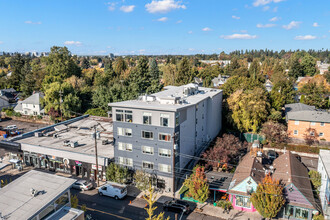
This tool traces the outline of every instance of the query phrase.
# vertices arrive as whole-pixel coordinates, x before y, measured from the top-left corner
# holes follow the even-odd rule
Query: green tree
[[[268,174],[258,186],[256,192],[252,194],[251,199],[252,203],[259,213],[265,218],[272,218],[276,217],[278,213],[281,209],[284,204],[285,204],[285,200],[283,196],[283,186],[280,185],[279,181],[275,180],[273,180]]]
[[[81,67],[82,69],[86,69],[90,68],[90,64],[88,59],[85,57],[84,57],[81,62]]]
[[[151,183],[149,175],[142,170],[136,170],[133,179],[134,177],[135,184],[136,182],[136,187],[140,190],[142,191],[146,191]]]
[[[118,56],[120,57],[117,57],[114,63],[114,69],[115,73],[119,76],[121,76],[126,69],[127,69],[127,65],[125,61],[122,57]]]
[[[8,86],[18,90],[20,89],[20,85],[24,78],[24,72],[22,71],[24,67],[26,61],[24,59],[20,54],[16,54],[15,56],[11,57],[10,62],[11,70],[11,74],[8,80],[9,85],[11,86]]]
[[[150,85],[147,89],[146,93],[147,92],[149,94],[158,92],[162,89],[163,85],[163,84],[160,83],[160,72],[157,63],[155,59],[152,59],[149,65],[149,75],[151,80]]]
[[[189,178],[184,181],[184,185],[188,188],[188,196],[189,196],[201,203],[203,203],[208,199],[209,193],[209,185],[208,185],[204,169],[204,167],[196,166],[193,171],[193,175],[192,173]]]
[[[243,90],[252,90],[256,88],[264,88],[264,85],[260,82],[251,78],[238,76],[232,76],[234,77],[230,77],[225,84],[221,86],[222,91],[223,89],[224,99],[225,99],[238,90],[242,89]]]
[[[25,63],[25,64],[22,71],[24,78],[22,82],[21,83],[20,88],[22,92],[23,96],[23,98],[25,98],[31,95],[35,89],[35,85],[36,81],[33,74],[31,70],[31,67],[29,63]]]
[[[267,95],[264,89],[256,88],[256,89],[243,92],[243,90],[239,90],[232,94],[228,99],[228,106],[231,111],[231,119],[233,124],[242,132],[248,132],[250,131],[257,132],[262,123],[267,119],[268,114],[270,105],[268,101]]]
[[[299,87],[299,92],[304,95],[304,98],[300,101],[305,104],[314,106],[317,108],[327,109],[329,107],[328,104],[328,96],[329,92],[325,86],[321,84],[317,84],[316,82],[311,82],[304,84],[300,89]]]
[[[301,65],[299,61],[299,58],[295,56],[294,55],[291,61],[288,74],[289,76],[294,78],[296,79],[301,76],[305,76],[304,73],[303,67]]]
[[[175,81],[177,73],[177,70],[176,65],[169,63],[162,67],[163,76],[164,86],[173,85],[175,85]]]
[[[122,184],[126,182],[129,174],[128,169],[125,167],[123,167],[114,163],[110,163],[110,164],[107,168],[106,172],[106,176],[107,180],[114,182],[120,183]]]
[[[71,195],[70,199],[71,197],[70,201],[71,199],[71,207],[74,208],[78,208],[78,205],[79,201],[77,197],[77,195]]]
[[[148,189],[148,194],[143,197],[146,201],[148,205],[145,209],[147,211],[148,215],[149,216],[145,219],[148,220],[164,220],[165,218],[164,216],[164,212],[159,213],[158,215],[154,215],[154,211],[158,208],[155,206],[154,205],[156,201],[156,195],[154,195],[154,191],[152,187],[151,188],[151,184]],[[169,220],[169,217],[165,219],[167,219],[168,220]]]
[[[187,84],[193,81],[193,77],[191,74],[191,69],[189,61],[187,57],[183,57],[183,58],[180,62],[178,66],[177,74],[175,80],[176,85],[182,85]]]
[[[261,134],[265,135],[267,141],[271,143],[286,143],[288,139],[287,128],[285,125],[275,122],[271,121],[267,121],[269,122],[264,123],[261,130]]]
[[[270,98],[271,106],[278,111],[282,109],[286,103],[287,104],[294,103],[294,100],[296,93],[293,86],[293,81],[285,77],[280,80],[277,81],[274,85],[271,92],[270,93]]]
[[[316,60],[312,56],[307,53],[305,53],[301,60],[301,65],[304,75],[313,76],[315,75],[317,71],[316,66]]]
[[[88,109],[85,113],[86,114],[95,116],[106,117],[108,116],[107,113],[108,112],[101,108],[90,108],[92,109]]]
[[[321,184],[321,174],[318,172],[314,170],[310,170],[309,173],[308,173],[312,183],[313,187],[317,192],[319,195],[319,191]]]
[[[147,57],[143,56],[139,58],[137,65],[132,71],[130,74],[130,84],[136,84],[134,85],[138,88],[139,94],[141,94],[146,93],[148,88],[151,86],[151,78],[149,70],[149,62]]]

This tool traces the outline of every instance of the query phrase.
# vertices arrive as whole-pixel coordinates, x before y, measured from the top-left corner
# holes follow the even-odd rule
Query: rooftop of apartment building
[[[207,98],[211,98],[216,95],[222,92],[222,90],[202,87],[199,87],[195,84],[188,84],[181,86],[166,86],[163,91],[149,95],[140,96],[138,99],[114,103],[110,103],[109,106],[113,107],[134,108],[160,110],[172,111],[176,111],[198,103]]]
[[[327,150],[321,149],[319,153],[319,155],[322,161],[326,171],[329,177],[330,177],[330,150]]]
[[[97,139],[98,155],[103,157],[112,158],[114,155],[114,151],[112,142],[113,138],[113,131],[112,120],[108,118],[89,116],[81,116],[81,117],[43,128],[15,137],[10,140],[23,144],[27,144],[39,146],[45,148],[77,153],[92,155],[95,155],[95,140],[93,137],[95,125],[97,128]]]
[[[71,186],[76,180],[47,173],[38,171],[32,170],[7,185],[3,188],[0,189],[0,213],[4,219],[29,219],[64,192],[71,187]],[[32,189],[37,190],[36,195],[32,195]]]
[[[294,104],[289,104],[285,105],[285,111],[287,116],[287,120],[298,120],[302,121],[319,122],[323,122],[330,123],[330,112],[323,110],[316,109],[315,106],[311,106],[300,103],[292,103]]]

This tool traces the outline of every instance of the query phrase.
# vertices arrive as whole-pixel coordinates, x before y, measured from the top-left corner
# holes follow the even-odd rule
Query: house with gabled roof
[[[313,215],[317,214],[319,209],[314,197],[310,179],[308,173],[308,169],[298,160],[296,156],[289,151],[287,151],[274,160],[273,165],[274,172],[273,173],[273,178],[280,181],[280,182],[284,187],[283,193],[285,197],[286,201],[285,205],[282,210],[280,214],[283,218],[296,219],[312,219]]]
[[[18,103],[14,109],[15,112],[19,112],[20,113],[23,115],[40,115],[44,114],[44,110],[42,105],[40,99],[44,97],[42,93],[35,93],[23,101],[19,101]]]
[[[237,167],[228,191],[229,197],[234,209],[244,211],[251,212],[255,212],[256,210],[253,205],[250,199],[252,193],[256,191],[258,185],[262,180],[265,176],[265,167],[262,162],[262,155],[258,156],[248,153],[243,157],[241,161]]]

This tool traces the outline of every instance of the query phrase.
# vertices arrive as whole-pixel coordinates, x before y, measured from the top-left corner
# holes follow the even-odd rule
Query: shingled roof
[[[289,204],[296,206],[304,207],[305,208],[316,209],[316,205],[311,184],[309,177],[307,168],[298,160],[296,156],[289,151],[287,151],[274,160],[273,165],[274,169],[273,178],[280,181],[284,186],[288,186],[292,183],[308,201],[312,205],[303,204],[295,200],[289,201]]]
[[[292,104],[289,104],[285,105],[285,109],[286,115],[287,120],[297,120],[302,121],[317,122],[321,122],[330,123],[330,112],[329,112],[322,110],[315,109],[315,106],[311,106],[300,103],[296,103]]]

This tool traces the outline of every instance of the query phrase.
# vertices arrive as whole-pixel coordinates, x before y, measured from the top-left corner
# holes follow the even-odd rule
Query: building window
[[[124,121],[124,117],[123,110],[118,110],[117,108],[116,113],[116,121]]]
[[[308,215],[309,213],[308,209],[301,208],[295,207],[295,218],[304,219],[308,219]]]
[[[294,207],[289,205],[288,204],[285,208],[285,216],[293,216],[294,212]]]
[[[170,142],[171,140],[171,135],[169,134],[159,133],[159,140],[161,141],[165,141]]]
[[[142,131],[142,138],[149,139],[153,139],[153,132],[147,131]]]
[[[152,115],[153,114],[144,112],[143,115],[143,124],[151,125],[151,119]]]
[[[311,122],[311,125],[314,126],[315,124],[315,122]]]
[[[295,121],[295,125],[299,125],[299,121]]]
[[[132,123],[133,121],[133,115],[132,111],[126,110],[125,111],[125,122]]]
[[[166,164],[160,164],[158,165],[159,167],[159,171],[169,173],[171,172],[171,166]]]
[[[320,126],[325,126],[325,124],[326,123],[322,122],[321,121]]]
[[[118,157],[119,161],[119,164],[127,166],[133,166],[133,159],[129,158],[122,157]]]
[[[167,158],[171,157],[171,150],[167,149],[159,148],[159,156],[164,157],[169,157]]]
[[[145,154],[153,155],[154,153],[154,148],[152,147],[146,146],[142,146],[142,153]]]
[[[144,169],[153,169],[154,168],[154,164],[151,162],[143,161],[142,165]]]
[[[251,208],[251,203],[250,198],[242,196],[240,196],[236,195],[236,206],[248,208]]]
[[[132,144],[126,143],[118,142],[118,149],[124,151],[128,151],[132,152],[132,151],[133,147],[132,149]]]
[[[128,128],[122,128],[118,127],[117,129],[118,131],[118,135],[121,136],[126,136],[131,137],[132,135],[132,129]]]
[[[204,119],[204,114],[202,114],[202,119]]]
[[[294,130],[294,135],[298,135],[298,130]]]
[[[177,127],[179,124],[179,120],[180,114],[181,113],[177,112],[175,118],[175,123]]]
[[[321,137],[325,136],[324,135],[324,133],[320,132],[319,135]]]
[[[161,114],[160,117],[160,125],[166,127],[168,127],[169,123],[169,115],[165,114]]]
[[[196,117],[196,124],[198,124],[198,119]]]

